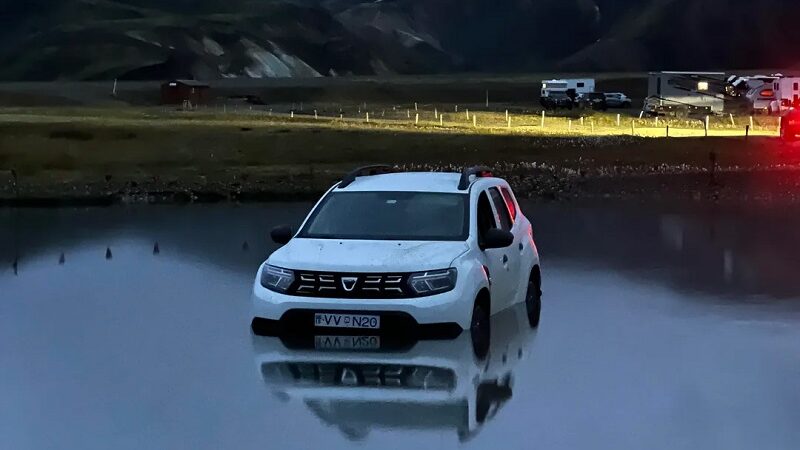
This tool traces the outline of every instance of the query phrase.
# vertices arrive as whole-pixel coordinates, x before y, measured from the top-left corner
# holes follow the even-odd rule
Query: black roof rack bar
[[[483,166],[473,166],[475,167],[465,168],[462,172],[458,187],[459,190],[467,190],[471,184],[470,179],[471,176],[475,176],[476,178],[485,177],[493,177],[491,169]]]
[[[385,165],[372,165],[368,166],[360,167],[346,174],[336,188],[344,188],[350,185],[357,177],[383,174],[396,172],[395,166]]]

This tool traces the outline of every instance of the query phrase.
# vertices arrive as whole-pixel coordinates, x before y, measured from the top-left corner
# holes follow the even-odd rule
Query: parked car
[[[632,105],[631,99],[622,93],[604,93],[605,97],[606,103],[609,108],[630,108]]]
[[[423,332],[451,336],[468,329],[477,343],[489,338],[489,317],[518,303],[526,303],[532,325],[538,324],[541,304],[541,281],[538,252],[532,236],[531,224],[521,211],[508,183],[483,168],[466,169],[461,173],[397,173],[387,166],[371,166],[353,171],[332,187],[313,208],[296,234],[287,225],[272,230],[272,239],[283,246],[273,253],[259,268],[253,288],[255,317],[252,324],[254,332],[275,333],[290,330],[365,332],[383,334]]]
[[[598,93],[594,92],[592,93],[588,93],[582,94],[578,96],[577,101],[579,107],[586,109],[590,109],[602,111],[608,109],[605,95],[602,93]]]
[[[540,103],[543,108],[552,110],[561,109],[567,109],[571,110],[575,105],[575,100],[565,92],[551,92],[548,96],[540,98]]]
[[[787,142],[795,141],[800,135],[800,110],[793,108],[784,115],[782,116],[781,121],[780,135],[782,139]]]

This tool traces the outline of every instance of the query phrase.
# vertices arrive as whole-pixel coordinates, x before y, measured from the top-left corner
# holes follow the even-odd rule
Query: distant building
[[[210,85],[201,82],[192,80],[174,80],[163,83],[161,87],[161,103],[168,105],[183,105],[187,103],[194,105],[208,104],[210,96]]]

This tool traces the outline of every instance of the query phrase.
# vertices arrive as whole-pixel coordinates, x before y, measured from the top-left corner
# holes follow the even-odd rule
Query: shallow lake
[[[800,438],[800,211],[738,211],[621,206],[527,205],[544,266],[542,325],[535,332],[522,325],[513,309],[494,317],[492,344],[487,362],[475,361],[466,334],[452,341],[422,341],[390,352],[324,351],[298,347],[277,338],[253,337],[250,331],[250,291],[258,264],[276,247],[266,239],[272,225],[301,222],[309,203],[236,206],[212,205],[0,210],[0,447],[11,449],[224,449],[408,448],[677,449],[795,449]]]

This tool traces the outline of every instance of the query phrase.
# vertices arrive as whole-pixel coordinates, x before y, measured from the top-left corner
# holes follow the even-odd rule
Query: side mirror
[[[510,247],[514,240],[514,236],[511,232],[494,228],[489,230],[484,237],[482,248],[485,249],[493,249]]]
[[[286,244],[290,241],[293,236],[293,232],[290,226],[286,225],[281,225],[272,229],[270,235],[272,240],[276,243],[282,245]]]

